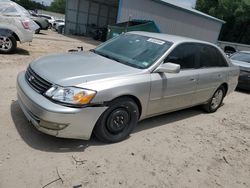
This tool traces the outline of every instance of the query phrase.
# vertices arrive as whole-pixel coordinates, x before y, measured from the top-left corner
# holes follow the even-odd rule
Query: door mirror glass
[[[156,68],[154,72],[161,73],[179,73],[180,71],[180,65],[174,63],[168,62],[163,64],[162,64],[157,68]]]

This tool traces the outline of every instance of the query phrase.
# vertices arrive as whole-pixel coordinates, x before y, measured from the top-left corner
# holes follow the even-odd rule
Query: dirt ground
[[[65,187],[98,187],[102,188],[123,187],[137,188],[141,187],[156,188],[188,187],[192,188],[221,187],[229,188],[250,187],[250,96],[248,92],[237,91],[226,98],[223,106],[215,114],[206,114],[197,107],[141,121],[129,139],[119,143],[107,145],[99,142],[94,138],[89,141],[62,139],[49,136],[39,132],[29,124],[17,103],[15,84],[17,73],[26,69],[28,63],[39,57],[50,53],[63,52],[78,46],[83,46],[85,50],[93,48],[98,43],[86,38],[67,37],[48,31],[36,36],[31,44],[19,44],[17,54],[7,55],[0,55],[0,124],[1,128],[0,135],[0,188],[33,188],[46,187],[50,188]]]

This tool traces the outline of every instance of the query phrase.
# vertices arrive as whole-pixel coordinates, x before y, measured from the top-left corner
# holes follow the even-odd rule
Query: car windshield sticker
[[[149,65],[149,64],[150,63],[146,62],[141,63],[146,67]]]
[[[150,38],[146,41],[150,42],[161,45],[165,44],[165,41],[160,40],[151,38]]]

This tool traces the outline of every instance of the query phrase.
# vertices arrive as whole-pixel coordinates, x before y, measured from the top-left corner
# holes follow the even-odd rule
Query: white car
[[[57,31],[59,26],[64,26],[65,24],[65,20],[63,19],[56,19],[52,25],[52,28],[56,30]]]
[[[27,10],[22,7],[19,5],[11,1],[6,1],[0,0],[0,53],[9,53],[14,52],[17,46],[17,41],[21,42],[19,43],[31,42],[33,38],[33,34],[35,30],[39,28],[39,26],[27,16]]]
[[[55,21],[55,18],[52,16],[45,14],[38,14],[38,16],[43,18],[47,19],[49,23],[49,24],[50,29]]]

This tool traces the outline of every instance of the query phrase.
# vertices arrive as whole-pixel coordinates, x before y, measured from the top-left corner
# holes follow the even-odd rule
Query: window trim
[[[228,61],[227,61],[225,57],[217,47],[206,43],[198,43],[199,47],[198,50],[199,48],[199,54],[198,65],[198,69],[204,69],[219,68],[224,68],[229,67]],[[212,48],[216,50],[217,52],[221,57],[225,64],[225,66],[217,66],[203,67],[202,68],[200,59],[201,55],[201,52],[202,46],[207,46]]]
[[[199,61],[200,53],[196,53],[195,58],[195,67],[193,68],[184,68],[182,69],[181,67],[180,71],[195,70],[199,69],[199,64],[200,66]],[[165,61],[173,51],[177,48],[182,45],[188,44],[192,44],[196,45],[196,47],[201,43],[193,42],[183,42],[181,43],[180,43],[174,47],[164,59],[163,62],[163,64],[166,63]],[[199,49],[198,47],[197,50]]]

